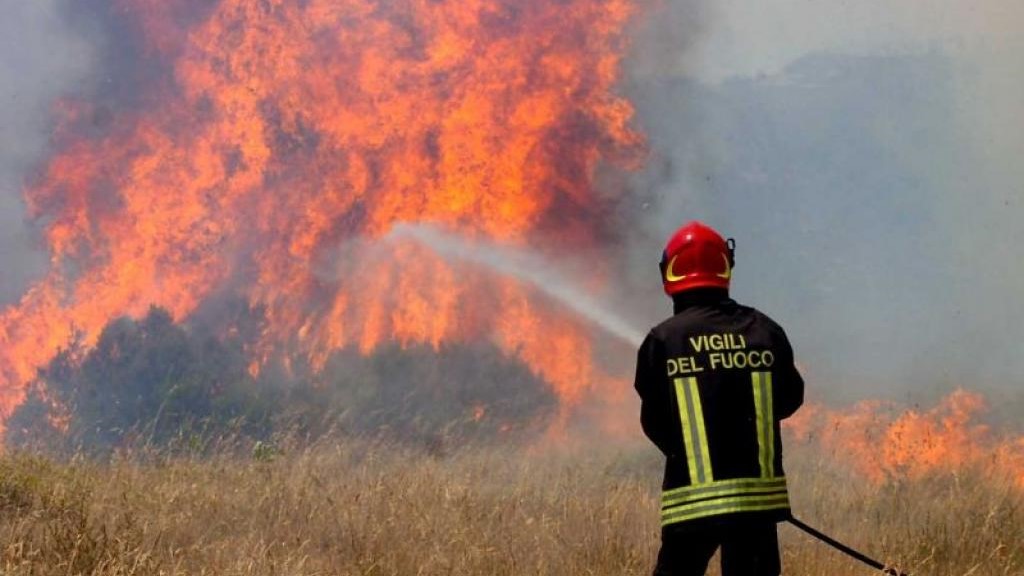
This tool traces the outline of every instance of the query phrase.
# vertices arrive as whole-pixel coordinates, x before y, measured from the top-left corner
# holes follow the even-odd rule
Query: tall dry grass
[[[442,456],[369,441],[349,441],[275,450],[260,448],[249,455],[203,458],[124,455],[102,465],[82,459],[59,463],[33,455],[0,455],[0,572],[5,575],[257,574],[262,575],[616,575],[649,573],[658,544],[657,500],[660,460],[645,446],[564,451],[469,448]],[[916,575],[1024,575],[1024,496],[1008,484],[978,474],[873,487],[825,462],[820,456],[805,449],[787,454],[795,508],[806,521]],[[835,576],[873,573],[785,525],[780,528],[785,574]]]

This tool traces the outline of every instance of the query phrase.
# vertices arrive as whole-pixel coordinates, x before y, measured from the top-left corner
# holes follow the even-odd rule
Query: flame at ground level
[[[981,394],[960,389],[950,394],[929,410],[902,409],[896,404],[877,401],[863,401],[847,409],[836,409],[817,404],[806,405],[783,425],[795,442],[819,447],[839,464],[848,466],[875,482],[957,474],[972,471],[994,478],[1008,479],[1024,490],[1024,435],[1011,432],[999,433],[983,422],[987,404]]]

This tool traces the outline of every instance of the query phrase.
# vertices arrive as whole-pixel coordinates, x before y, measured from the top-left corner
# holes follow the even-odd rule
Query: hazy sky
[[[0,129],[0,260],[4,264],[0,277],[0,304],[18,297],[31,277],[45,269],[45,257],[35,250],[21,198],[21,184],[45,152],[51,125],[50,112],[56,98],[75,91],[89,78],[94,62],[94,44],[75,31],[58,9],[65,4],[56,0],[0,0]]]
[[[651,137],[653,160],[642,185],[654,191],[645,238],[637,239],[635,250],[651,252],[681,219],[704,218],[739,239],[739,263],[734,280],[735,295],[774,314],[787,325],[811,379],[829,396],[851,398],[879,395],[918,397],[960,385],[998,391],[1018,390],[1024,370],[1019,344],[1024,336],[1024,317],[1016,302],[1024,288],[1019,247],[1024,240],[1024,17],[1024,2],[896,1],[717,0],[674,4],[673,21],[691,15],[699,24],[671,48],[658,47],[658,66],[639,66],[634,72],[640,118]],[[659,22],[652,37],[672,40],[671,32]]]
[[[708,9],[706,33],[698,45],[687,69],[711,78],[779,72],[789,63],[807,53],[824,52],[865,55],[918,53],[931,50],[972,59],[986,51],[1008,55],[1022,48],[1021,29],[1024,24],[1024,4],[1011,0],[846,0],[716,0]]]

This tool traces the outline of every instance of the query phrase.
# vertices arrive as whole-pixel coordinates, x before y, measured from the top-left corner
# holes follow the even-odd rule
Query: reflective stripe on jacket
[[[778,422],[792,414],[803,401],[803,381],[795,367],[792,350],[781,327],[760,312],[723,297],[693,301],[650,332],[639,350],[635,386],[642,400],[641,422],[646,435],[667,455],[662,500],[662,526],[740,513],[756,514],[781,519],[788,515],[789,507]]]

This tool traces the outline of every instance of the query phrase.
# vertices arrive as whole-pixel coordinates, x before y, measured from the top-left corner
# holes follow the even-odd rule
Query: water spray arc
[[[460,261],[492,270],[500,275],[511,276],[530,285],[592,323],[622,342],[631,346],[638,346],[643,338],[643,332],[596,300],[585,295],[585,292],[568,279],[552,271],[555,267],[552,263],[525,251],[479,240],[470,240],[428,225],[403,223],[395,226],[386,238],[392,241],[408,239],[423,244],[445,259]]]
[[[385,241],[411,240],[425,245],[446,259],[465,262],[490,269],[499,274],[511,276],[529,284],[586,319],[626,344],[638,346],[642,339],[642,332],[595,300],[582,295],[582,291],[568,280],[553,273],[551,263],[525,251],[460,237],[432,226],[419,224],[399,224],[385,237]],[[795,527],[816,539],[857,560],[890,576],[910,576],[844,544],[791,516],[787,521]]]

